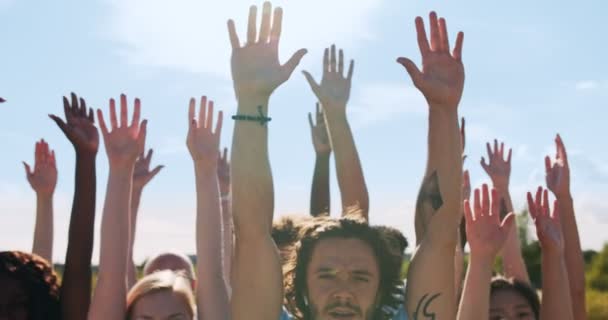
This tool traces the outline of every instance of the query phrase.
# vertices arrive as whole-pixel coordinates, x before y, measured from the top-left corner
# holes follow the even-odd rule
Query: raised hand
[[[71,104],[66,97],[63,97],[64,110],[66,122],[54,114],[49,116],[63,132],[73,145],[77,153],[93,155],[97,154],[99,143],[99,135],[94,123],[94,116],[93,109],[87,109],[86,102],[83,98],[79,99],[75,93],[71,93]]]
[[[397,59],[397,62],[403,65],[411,77],[414,84],[424,95],[430,107],[458,108],[457,107],[462,95],[465,76],[463,63],[461,58],[464,34],[459,31],[456,41],[455,48],[451,54],[450,51],[446,22],[444,18],[438,19],[436,12],[430,12],[430,45],[425,31],[424,22],[421,17],[416,17],[416,24],[418,43],[422,58],[422,71],[420,71],[414,62],[407,58],[401,57]]]
[[[140,190],[160,172],[165,166],[161,165],[156,166],[153,170],[150,170],[150,165],[153,153],[153,149],[150,149],[146,155],[142,152],[136,160],[133,175],[133,188],[137,190],[138,189]]]
[[[564,248],[564,242],[562,232],[560,217],[557,206],[557,201],[554,202],[554,209],[551,211],[548,195],[548,191],[539,186],[534,199],[530,191],[527,195],[528,206],[530,214],[534,220],[538,237],[542,250],[552,253],[562,253]]]
[[[332,150],[324,117],[323,113],[320,109],[318,102],[316,105],[316,125],[313,121],[312,114],[310,113],[308,114],[308,118],[312,136],[313,146],[317,155],[325,155],[330,154]]]
[[[35,159],[34,170],[32,171],[30,166],[25,162],[23,162],[26,172],[26,177],[32,188],[38,195],[45,196],[52,196],[56,187],[57,179],[57,172],[55,154],[49,147],[47,143],[42,138],[35,146]]]
[[[141,102],[138,98],[135,99],[133,116],[130,126],[128,123],[128,111],[126,95],[122,94],[120,98],[120,124],[117,120],[116,114],[115,99],[110,99],[110,132],[108,129],[101,110],[97,109],[97,114],[102,134],[103,134],[106,151],[111,166],[134,166],[138,156],[144,151],[147,124],[147,120],[140,121]]]
[[[220,195],[224,196],[230,194],[231,177],[230,172],[230,165],[228,155],[228,149],[224,148],[222,156],[218,153],[218,159],[217,172],[219,183]]]
[[[204,95],[200,102],[198,121],[195,116],[196,101],[193,97],[190,101],[188,118],[190,123],[187,139],[187,145],[193,160],[204,168],[212,168],[215,170],[218,163],[219,151],[219,145],[223,119],[223,112],[219,110],[215,131],[213,131],[214,105],[213,101],[207,99]]]
[[[499,209],[500,203],[500,199],[496,190],[492,188],[491,199],[489,193],[488,187],[485,183],[482,187],[482,194],[480,198],[480,190],[476,189],[474,193],[474,206],[472,210],[468,199],[464,201],[464,214],[466,222],[466,229],[467,239],[471,248],[471,252],[484,257],[491,259],[495,257],[502,247],[514,222],[514,215],[511,213],[505,217],[501,224]]]
[[[323,73],[321,83],[317,83],[308,71],[303,72],[311,88],[323,106],[326,111],[335,109],[344,111],[350,95],[351,83],[355,61],[351,60],[346,77],[344,74],[344,61],[343,52],[340,48],[338,57],[336,57],[336,46],[332,45],[330,54],[330,49],[326,48],[324,53],[323,64]]]
[[[488,164],[483,156],[481,160],[481,165],[485,171],[490,177],[493,183],[494,187],[502,191],[508,190],[511,168],[511,161],[512,151],[510,148],[506,159],[504,157],[504,143],[500,143],[500,148],[497,140],[494,140],[494,146],[492,150],[490,143],[486,144],[489,162]]]
[[[556,155],[552,165],[551,157],[547,156],[545,157],[546,179],[547,188],[553,192],[558,197],[566,197],[570,195],[570,173],[566,150],[560,135],[558,134],[555,139],[556,147]]]
[[[233,51],[231,61],[233,81],[237,99],[261,95],[267,97],[281,84],[287,81],[307,51],[303,48],[296,52],[285,64],[281,65],[278,58],[278,49],[282,26],[283,11],[279,6],[275,9],[271,20],[272,6],[270,2],[265,2],[263,6],[262,21],[258,31],[256,22],[257,14],[257,6],[250,6],[247,36],[247,41],[243,47],[240,43],[233,20],[228,20],[228,30]]]

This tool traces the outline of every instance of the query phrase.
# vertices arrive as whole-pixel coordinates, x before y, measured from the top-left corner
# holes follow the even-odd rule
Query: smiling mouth
[[[352,310],[344,309],[335,309],[331,311],[330,310],[329,314],[332,318],[337,319],[354,319],[357,315],[357,313]]]

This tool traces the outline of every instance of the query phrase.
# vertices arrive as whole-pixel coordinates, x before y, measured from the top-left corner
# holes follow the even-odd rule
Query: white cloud
[[[591,90],[596,89],[599,87],[600,87],[600,83],[597,81],[589,80],[585,80],[587,81],[580,81],[575,84],[575,86],[576,90],[581,91]]]
[[[174,0],[169,2],[160,0],[106,0],[111,12],[104,30],[110,38],[122,45],[119,53],[131,63],[176,69],[191,72],[210,74],[228,78],[230,50],[226,22],[230,17],[235,20],[240,39],[244,41],[249,5],[257,3],[243,0],[218,1]],[[273,2],[275,6],[283,6],[284,14],[281,53],[282,61],[286,61],[294,51],[303,47],[317,51],[339,39],[341,47],[347,47],[358,40],[371,37],[369,20],[370,14],[383,0],[361,0],[353,1],[341,0],[327,1],[319,0],[297,1],[278,0]]]
[[[416,114],[423,115],[428,113],[428,108],[423,96],[416,88],[395,83],[377,83],[365,85],[358,89],[353,91],[355,95],[351,100],[352,102],[349,111],[352,116],[352,123],[355,128],[360,128],[376,124],[390,119],[401,114]]]

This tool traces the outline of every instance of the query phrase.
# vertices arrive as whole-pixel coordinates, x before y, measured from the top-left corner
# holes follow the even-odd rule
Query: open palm
[[[198,121],[195,116],[196,101],[193,97],[190,101],[189,110],[189,116],[190,124],[187,139],[187,146],[194,161],[202,165],[206,168],[213,168],[217,171],[217,167],[219,152],[219,147],[223,118],[223,113],[219,110],[215,131],[213,131],[214,105],[212,100],[207,101],[207,97],[201,98]]]

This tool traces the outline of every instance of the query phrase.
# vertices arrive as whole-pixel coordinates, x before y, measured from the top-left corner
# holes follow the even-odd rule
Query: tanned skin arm
[[[500,212],[500,198],[496,190],[492,189],[492,198],[490,202],[488,186],[484,184],[482,188],[482,196],[480,201],[480,189],[475,190],[473,211],[468,200],[464,200],[464,207],[466,223],[466,230],[471,250],[465,284],[457,316],[457,320],[471,320],[475,319],[484,320],[489,319],[490,301],[490,285],[494,260],[508,236],[509,230],[514,221],[514,214],[509,214],[501,223]]]
[[[129,220],[129,239],[127,270],[127,286],[128,290],[134,286],[137,281],[137,270],[133,258],[133,251],[135,239],[138,212],[144,187],[165,167],[161,165],[157,166],[152,170],[150,170],[150,166],[153,154],[153,149],[150,149],[145,156],[144,153],[140,154],[135,163],[133,175],[133,185],[131,195],[131,208]]]
[[[133,119],[130,125],[128,119],[127,99],[125,95],[121,95],[120,108],[120,124],[117,120],[114,100],[110,99],[110,116],[111,132],[106,126],[101,110],[98,110],[97,114],[107,153],[110,167],[106,197],[104,204],[101,232],[100,261],[98,279],[90,309],[88,319],[124,319],[126,312],[126,298],[127,290],[126,279],[128,252],[130,204],[134,166],[137,158],[144,150],[147,123],[145,119],[140,124],[140,99],[135,99]]]
[[[277,249],[271,237],[271,229],[274,206],[273,180],[268,155],[268,127],[265,122],[235,121],[231,155],[232,174],[233,214],[235,233],[235,257],[232,273],[232,290],[231,308],[233,320],[260,320],[279,319],[283,297],[282,271]],[[288,79],[306,52],[303,48],[297,52],[282,66],[278,59],[278,45],[281,32],[282,18],[282,9],[275,8],[271,23],[272,6],[267,1],[263,6],[262,21],[258,31],[256,24],[257,7],[250,8],[247,42],[243,47],[238,38],[233,21],[227,22],[233,51],[231,60],[233,81],[238,103],[237,114],[255,116],[268,115],[268,102],[273,91]]]
[[[234,236],[234,230],[232,214],[231,185],[230,163],[228,157],[228,149],[224,148],[223,154],[218,156],[217,174],[219,183],[222,215],[222,242],[223,240],[222,249],[223,276],[226,284],[226,289],[230,297],[231,293],[231,274],[233,258]]]
[[[508,213],[513,212],[513,207],[509,187],[511,168],[511,161],[512,151],[510,148],[505,159],[505,152],[504,143],[499,144],[497,140],[494,140],[493,149],[489,143],[486,144],[488,156],[488,162],[482,157],[481,162],[481,166],[491,179],[494,187],[497,191],[501,199],[500,206],[501,217],[505,217]],[[505,276],[514,278],[525,283],[530,283],[529,277],[521,251],[521,248],[516,226],[509,231],[509,236],[502,249],[503,265]]]
[[[340,49],[337,56],[335,45],[331,45],[331,49],[325,49],[323,64],[323,75],[319,85],[308,71],[303,72],[313,92],[321,103],[324,112],[332,149],[334,154],[337,176],[341,194],[343,213],[349,212],[348,207],[357,206],[366,221],[369,221],[368,213],[369,209],[369,198],[364,176],[354,138],[346,114],[346,107],[349,99],[354,65],[354,60],[350,61],[349,68],[345,75],[343,51]]]
[[[330,216],[330,165],[331,147],[326,126],[323,112],[317,102],[316,107],[316,125],[313,121],[313,117],[310,112],[308,116],[312,139],[316,157],[311,190],[310,209],[310,215],[315,217],[325,215]]]
[[[564,241],[562,233],[561,218],[557,209],[558,205],[557,201],[554,202],[554,209],[552,213],[548,197],[548,191],[539,186],[534,199],[529,191],[527,196],[528,200],[529,211],[534,220],[539,241],[541,246],[542,254],[542,288],[543,296],[540,313],[540,319],[543,320],[555,319],[560,320],[569,320],[574,319],[572,304],[567,302],[571,301],[567,270],[565,262],[564,249]]]
[[[561,138],[558,134],[555,139],[556,145],[556,157],[552,164],[550,157],[545,157],[546,179],[547,187],[556,197],[561,219],[561,223],[564,240],[564,250],[566,267],[568,272],[569,287],[572,300],[572,306],[575,319],[587,319],[585,296],[585,273],[583,256],[578,231],[572,196],[570,190],[570,173],[568,160],[566,150]]]
[[[415,85],[424,95],[429,105],[429,152],[426,172],[418,199],[417,210],[423,210],[428,222],[427,227],[421,239],[416,239],[419,244],[411,262],[408,272],[408,284],[405,297],[406,308],[411,319],[452,319],[456,316],[454,268],[454,253],[456,245],[456,231],[461,221],[462,151],[458,120],[458,108],[464,85],[464,68],[461,58],[463,33],[459,33],[453,53],[450,53],[446,23],[444,19],[438,19],[435,12],[431,12],[430,17],[431,44],[428,42],[422,18],[416,18],[416,25],[419,47],[421,51],[423,68],[422,73],[412,61],[406,58],[399,58],[398,62],[403,65],[411,77]],[[455,232],[445,232],[451,229]]]
[[[92,109],[87,108],[85,100],[71,93],[71,105],[66,97],[63,98],[65,121],[54,115],[50,116],[74,147],[76,156],[75,180],[74,195],[68,237],[68,244],[60,296],[62,311],[62,320],[79,320],[86,319],[91,301],[91,262],[94,239],[94,229],[96,194],[96,159],[99,143],[99,135],[94,123],[94,114]]]
[[[43,139],[35,144],[35,163],[33,172],[27,163],[23,162],[25,167],[27,180],[36,194],[37,203],[36,208],[36,220],[32,252],[40,256],[46,260],[52,265],[53,242],[53,229],[54,225],[53,216],[53,197],[57,181],[57,171],[54,151],[50,150],[48,144]]]
[[[219,183],[217,171],[218,161],[218,151],[223,119],[223,113],[219,112],[216,126],[213,131],[214,108],[213,101],[208,101],[206,97],[201,98],[198,120],[195,116],[196,100],[191,98],[189,109],[189,127],[187,139],[187,145],[193,161],[196,180],[197,208],[196,237],[198,262],[197,267],[197,299],[198,319],[230,319],[229,299],[223,275],[222,260],[222,240],[221,227],[222,221],[219,192]]]

